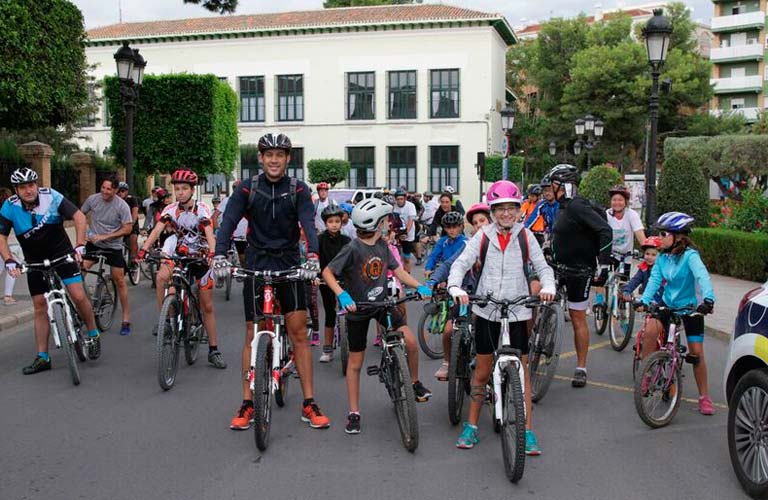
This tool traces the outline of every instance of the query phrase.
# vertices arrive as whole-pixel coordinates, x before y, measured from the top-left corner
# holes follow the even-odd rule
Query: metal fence
[[[78,171],[68,164],[64,164],[51,169],[51,187],[62,194],[68,199],[79,206],[85,200],[80,200],[80,188],[79,175]]]

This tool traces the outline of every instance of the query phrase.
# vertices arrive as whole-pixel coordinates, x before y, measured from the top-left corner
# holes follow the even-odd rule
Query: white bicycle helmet
[[[455,194],[455,188],[449,185],[446,185],[443,191],[446,193],[451,194]]]
[[[368,231],[372,232],[376,230],[381,220],[393,212],[393,206],[381,199],[371,197],[355,205],[351,215],[351,219],[354,227],[362,231]]]
[[[33,170],[27,167],[23,167],[15,170],[12,172],[10,180],[13,186],[30,183],[38,181],[38,174]]]

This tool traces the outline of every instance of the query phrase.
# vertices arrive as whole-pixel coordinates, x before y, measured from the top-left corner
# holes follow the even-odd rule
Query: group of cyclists
[[[320,362],[333,360],[333,332],[337,310],[345,310],[350,355],[346,378],[349,409],[345,430],[349,435],[361,432],[359,381],[370,319],[403,332],[415,399],[425,403],[433,395],[420,378],[417,345],[404,308],[385,317],[383,311],[359,308],[357,302],[376,302],[411,287],[422,297],[430,297],[435,286],[444,286],[456,304],[452,317],[475,295],[491,294],[497,299],[514,299],[523,295],[536,295],[543,301],[555,301],[558,280],[566,285],[568,311],[574,331],[577,365],[570,384],[577,388],[586,386],[589,344],[588,309],[599,315],[606,301],[601,289],[613,269],[629,275],[634,238],[645,253],[637,275],[623,290],[626,299],[640,286],[643,307],[659,301],[670,307],[694,306],[701,314],[712,313],[715,299],[710,279],[690,236],[694,218],[676,211],[660,216],[654,229],[658,236],[648,237],[637,213],[629,207],[629,192],[623,185],[611,188],[611,208],[601,210],[578,194],[579,171],[571,165],[557,165],[524,195],[515,183],[503,179],[489,186],[485,203],[474,204],[465,212],[451,187],[435,196],[416,196],[401,188],[357,202],[337,204],[328,197],[329,184],[319,183],[315,200],[308,185],[286,174],[292,146],[288,136],[268,133],[257,144],[263,171],[236,184],[231,195],[214,209],[194,197],[199,175],[183,167],[172,173],[173,196],[163,188],[154,188],[151,200],[145,200],[147,238],[139,249],[134,242],[138,231],[138,202],[127,200],[128,186],[111,177],[79,208],[52,188],[39,186],[38,174],[27,168],[17,169],[10,178],[16,193],[0,207],[0,254],[10,275],[19,276],[23,265],[9,252],[8,235],[14,230],[27,262],[40,262],[71,254],[76,262],[60,264],[56,269],[88,330],[87,351],[91,359],[100,357],[101,339],[83,283],[81,267],[88,268],[98,254],[105,256],[118,290],[123,316],[120,334],[131,334],[130,311],[124,271],[123,238],[128,238],[131,256],[141,261],[155,248],[164,256],[204,256],[191,270],[197,285],[203,321],[209,336],[209,363],[220,369],[228,367],[219,348],[213,298],[215,283],[233,272],[228,253],[237,239],[243,268],[262,271],[300,270],[303,281],[275,284],[274,292],[282,312],[303,394],[300,418],[312,428],[328,428],[331,423],[315,399],[311,342],[308,321],[314,300],[309,290],[322,276],[319,292],[325,313]],[[476,355],[471,383],[469,414],[455,445],[468,450],[478,442],[478,420],[500,334],[499,315],[491,306],[476,303],[471,306]],[[254,327],[262,318],[256,298],[262,296],[262,283],[248,278],[243,285],[244,334],[241,355],[242,397],[229,428],[247,430],[254,419],[253,396],[248,378]],[[23,373],[31,374],[52,368],[48,348],[49,323],[43,295],[48,287],[35,272],[27,275],[35,313],[34,325],[37,355]],[[701,315],[684,320],[689,349],[701,359],[694,369],[699,392],[699,411],[707,416],[715,412],[708,391],[703,349],[704,323]],[[514,306],[509,332],[512,347],[521,351],[525,368],[525,387],[531,387],[526,360],[533,313],[525,306]],[[526,391],[526,454],[537,455],[542,451],[533,430],[531,395]],[[157,272],[157,298],[161,302],[174,262],[167,258]],[[414,258],[418,265],[426,257],[424,285],[410,275]],[[64,229],[64,220],[73,220],[75,228],[74,248]],[[667,327],[662,321],[645,330],[649,340]],[[435,375],[438,380],[447,379],[447,356]],[[443,338],[446,354],[450,340],[450,321]],[[422,253],[430,241],[435,244],[429,256]],[[471,225],[472,237],[465,236],[465,224]],[[591,303],[592,287],[598,288]]]

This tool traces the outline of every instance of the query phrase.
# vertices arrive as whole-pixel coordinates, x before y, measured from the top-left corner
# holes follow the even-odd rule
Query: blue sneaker
[[[131,333],[130,324],[129,322],[123,322],[121,327],[120,334],[120,335],[125,336],[130,334]]]
[[[602,293],[599,293],[595,295],[594,305],[597,306],[603,305],[605,301],[603,296]]]
[[[473,448],[475,444],[479,442],[478,432],[478,427],[467,422],[464,422],[463,430],[456,443],[456,447],[462,449],[469,449]]]
[[[525,453],[530,456],[538,456],[542,454],[541,450],[538,445],[537,438],[532,430],[526,430],[525,436],[526,440]]]

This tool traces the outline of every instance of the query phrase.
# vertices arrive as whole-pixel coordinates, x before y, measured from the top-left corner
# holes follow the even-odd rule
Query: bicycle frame
[[[494,364],[492,374],[492,379],[494,394],[495,418],[500,424],[503,418],[502,399],[498,396],[501,394],[502,376],[503,369],[510,364],[516,368],[520,380],[523,396],[526,392],[523,363],[521,359],[513,352],[508,352],[505,348],[510,345],[509,328],[510,319],[508,313],[507,307],[503,305],[502,310],[501,333],[499,340],[499,347],[494,355]],[[525,406],[523,406],[524,410],[523,418],[528,418],[525,414]]]
[[[60,333],[54,320],[53,307],[59,304],[64,312],[64,317],[69,333],[69,341],[73,344],[78,341],[75,331],[73,313],[71,309],[71,303],[67,294],[65,286],[54,270],[52,266],[59,262],[64,261],[73,262],[70,256],[52,261],[45,259],[41,265],[25,265],[30,270],[44,273],[48,284],[49,291],[44,294],[47,307],[47,313],[54,342],[57,348],[61,348],[62,344],[61,331]]]

